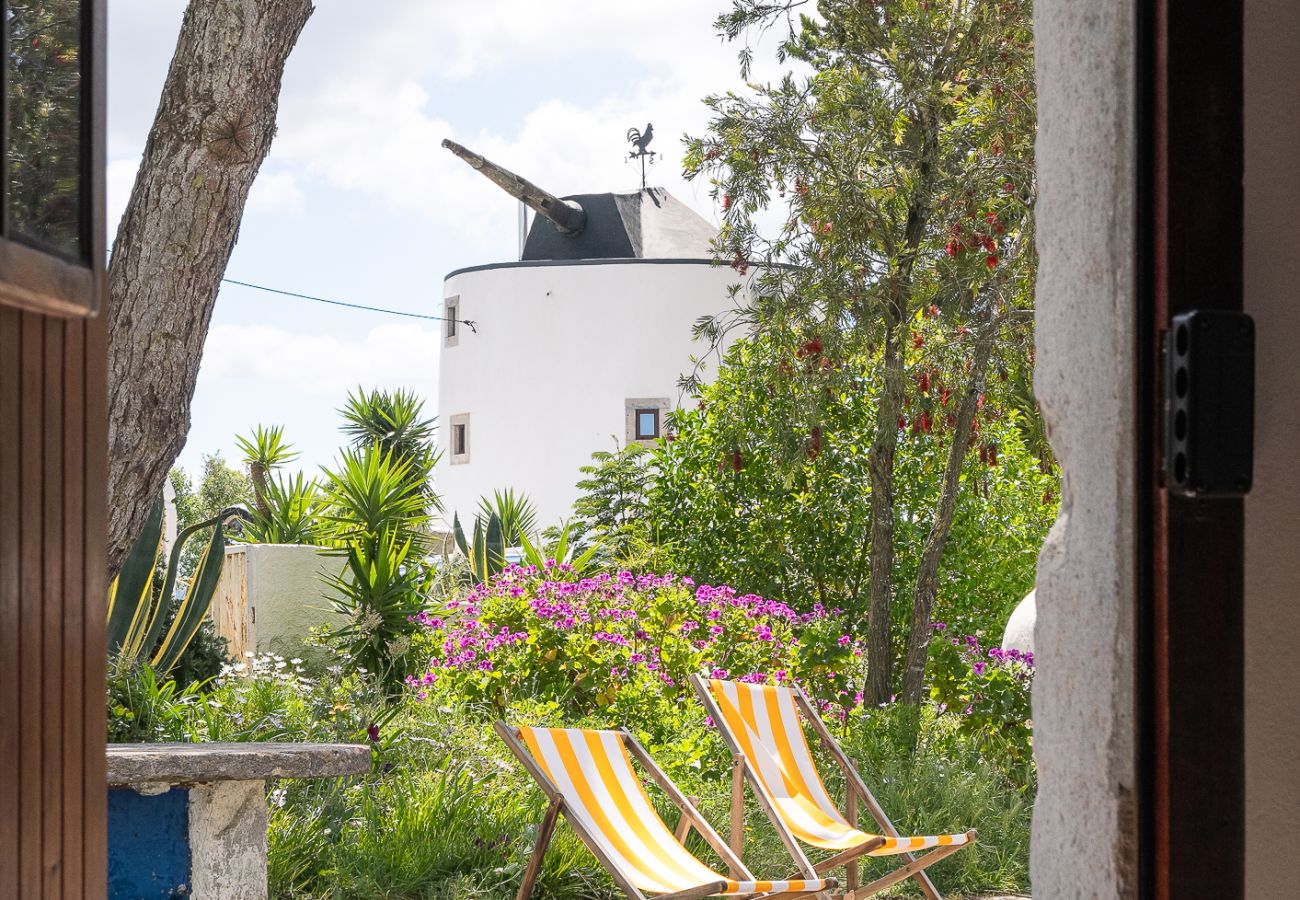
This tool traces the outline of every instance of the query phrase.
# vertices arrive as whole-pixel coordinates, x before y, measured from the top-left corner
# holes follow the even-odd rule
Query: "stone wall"
[[[1037,354],[1036,388],[1064,475],[1060,516],[1041,553],[1036,588],[1036,674],[1033,703],[1039,783],[1032,834],[1031,877],[1037,900],[1134,896],[1136,859],[1134,687],[1132,629],[1135,602],[1133,385],[1135,134],[1134,11],[1126,0],[1040,0],[1035,7],[1040,126],[1037,148],[1040,188],[1036,236],[1041,256],[1036,308]]]

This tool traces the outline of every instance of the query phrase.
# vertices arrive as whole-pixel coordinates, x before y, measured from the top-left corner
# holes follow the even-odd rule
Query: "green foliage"
[[[583,547],[574,540],[572,523],[566,522],[554,530],[553,539],[549,531],[536,546],[526,536],[522,536],[522,544],[524,563],[540,571],[557,565],[575,577],[581,577],[599,568],[597,557],[602,548],[599,542]]]
[[[871,516],[869,435],[874,415],[871,357],[860,353],[837,361],[842,388],[819,394],[811,417],[805,399],[813,390],[798,380],[820,378],[821,366],[801,367],[787,375],[766,368],[752,341],[738,341],[731,349],[713,384],[704,388],[700,408],[676,414],[676,439],[655,450],[655,472],[641,516],[672,549],[674,567],[703,581],[728,583],[807,611],[815,603],[843,608],[854,622],[866,618]],[[1000,629],[1013,606],[1032,587],[1037,551],[1056,515],[1055,476],[1042,474],[1037,458],[1025,447],[1016,412],[1000,413],[990,404],[979,414],[981,445],[999,448],[991,462],[988,454],[968,456],[940,578],[936,616],[970,631]],[[941,420],[928,431],[910,429],[899,436],[895,470],[898,494],[896,580],[902,590],[910,588],[933,514],[952,433]]]
[[[237,506],[252,507],[255,494],[251,480],[246,474],[228,465],[218,451],[217,453],[202,455],[202,467],[198,490],[194,489],[192,480],[184,470],[178,467],[172,469],[169,475],[175,494],[178,529],[184,529],[215,516],[225,509]],[[200,544],[189,544],[181,557],[180,576],[186,577],[193,572],[202,548]]]
[[[330,577],[331,604],[348,622],[331,632],[332,640],[346,651],[350,664],[378,675],[383,683],[395,691],[407,675],[407,657],[411,647],[411,619],[422,610],[428,586],[429,570],[411,558],[412,543],[393,531],[386,531],[377,542],[356,540],[347,547],[347,565],[342,575]]]
[[[957,726],[985,752],[1005,759],[1008,769],[1017,764],[1029,770],[1032,766],[1032,738],[1030,696],[1033,654],[1023,655],[1017,650],[1004,652],[996,646],[985,650],[976,636],[949,637],[945,628],[936,634],[930,654],[930,695],[943,708],[961,712]]]
[[[490,730],[491,712],[459,701],[420,702],[410,695],[393,708],[376,678],[330,671],[308,675],[297,662],[262,656],[206,686],[208,693],[182,692],[152,680],[146,670],[113,679],[110,724],[137,740],[265,740],[369,742],[370,725],[377,725],[372,773],[349,779],[285,780],[268,784],[270,818],[268,866],[272,898],[353,898],[396,897],[492,900],[514,894],[526,864],[546,800]],[[946,896],[1026,891],[1031,783],[1013,781],[999,760],[971,742],[952,714],[892,707],[860,710],[833,727],[898,827],[911,831],[980,829],[981,842],[930,870]],[[521,724],[605,727],[628,725],[645,742],[649,727],[665,736],[648,747],[687,794],[698,796],[704,817],[725,831],[729,807],[729,765],[720,740],[694,702],[597,707],[580,718],[550,703],[523,698],[506,712],[509,720]],[[536,895],[541,900],[613,900],[621,895],[569,829],[561,826],[546,857]],[[758,872],[787,872],[790,858],[751,797],[746,818],[746,860]],[[819,765],[833,796],[842,797],[843,786],[829,758]],[[661,793],[651,786],[651,796],[671,825],[675,820]],[[884,873],[891,860],[865,862],[865,878]],[[910,882],[888,892],[892,897],[917,894]],[[696,839],[691,847],[711,858]]]
[[[107,640],[110,656],[117,666],[131,667],[146,661],[164,675],[174,667],[197,632],[212,602],[224,563],[224,521],[230,517],[246,515],[245,511],[237,507],[224,510],[216,516],[180,531],[172,548],[167,566],[162,574],[160,590],[155,591],[156,567],[163,540],[163,504],[160,498],[151,509],[143,531],[130,550],[119,575],[110,586],[107,617]],[[211,536],[198,560],[194,573],[178,603],[173,607],[173,595],[177,583],[179,559],[188,539],[205,529],[211,529]]]
[[[591,464],[581,467],[580,471],[585,477],[576,484],[581,493],[573,507],[577,522],[575,539],[583,541],[590,536],[598,539],[615,562],[621,565],[645,561],[639,559],[642,549],[652,539],[645,518],[647,496],[654,477],[654,455],[646,444],[634,442],[620,449],[593,452]]]
[[[325,470],[326,479],[323,490],[330,507],[323,518],[330,528],[331,538],[343,542],[364,542],[374,547],[384,534],[393,533],[417,543],[428,542],[423,529],[430,517],[424,481],[413,477],[412,463],[375,443],[358,450],[343,449],[338,467]]]
[[[437,498],[429,484],[429,479],[438,459],[434,444],[436,420],[423,418],[424,401],[412,392],[402,389],[390,392],[376,389],[368,392],[358,387],[339,411],[344,420],[343,432],[350,437],[353,450],[364,451],[377,444],[382,453],[405,465],[412,481],[419,481],[431,504],[437,508]]]
[[[313,479],[307,480],[300,471],[290,478],[280,475],[267,478],[261,498],[262,502],[255,507],[250,521],[245,525],[241,540],[252,543],[315,545],[325,541],[325,526],[323,520],[327,505],[319,484]]]
[[[414,626],[407,618],[422,608],[429,570],[420,558],[428,544],[429,500],[427,473],[416,467],[431,463],[432,456],[420,453],[399,457],[395,446],[385,450],[377,441],[360,449],[343,449],[338,468],[327,471],[324,492],[330,507],[322,517],[348,561],[343,576],[330,579],[331,603],[350,618],[347,624],[336,630],[332,636],[347,651],[349,663],[379,674],[393,690],[406,678],[406,659]]]
[[[457,514],[453,518],[453,535],[458,548],[468,564],[468,575],[471,580],[481,583],[488,581],[506,568],[504,528],[496,511],[489,511],[486,517],[475,516],[473,542],[469,543]]]
[[[502,539],[506,547],[517,547],[522,545],[522,539],[536,530],[536,507],[526,495],[516,492],[512,487],[504,490],[496,490],[492,498],[484,497],[480,499],[476,520],[488,521],[494,514],[499,521],[502,533]]]

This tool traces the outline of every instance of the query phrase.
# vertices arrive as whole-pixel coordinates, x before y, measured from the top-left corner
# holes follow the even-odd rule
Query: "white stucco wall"
[[[1136,799],[1133,643],[1135,592],[1133,459],[1135,454],[1133,383],[1135,135],[1134,128],[1134,11],[1129,0],[1039,0],[1034,9],[1039,103],[1037,241],[1041,256],[1036,305],[1037,391],[1063,476],[1061,513],[1041,553],[1036,588],[1034,719],[1039,782],[1032,832],[1031,879],[1036,900],[1135,896]]]
[[[1300,895],[1294,849],[1300,841],[1300,771],[1295,762],[1300,741],[1300,657],[1295,644],[1300,631],[1300,367],[1295,356],[1300,340],[1300,135],[1300,6],[1293,0],[1247,0],[1245,7],[1245,307],[1257,323],[1257,380],[1254,487],[1245,504],[1246,772],[1246,881],[1249,900],[1282,900]]]
[[[706,354],[707,346],[692,339],[692,325],[702,316],[733,308],[726,287],[740,279],[731,268],[709,264],[613,261],[594,264],[519,264],[454,274],[445,281],[444,297],[459,296],[459,317],[477,322],[477,334],[462,327],[455,346],[441,349],[438,411],[440,448],[445,452],[435,476],[448,518],[457,510],[468,521],[480,497],[507,486],[526,493],[537,504],[540,524],[551,524],[569,515],[581,466],[597,451],[625,444],[625,401],[630,398],[667,398],[674,405],[679,401],[678,377],[691,368],[690,356]],[[452,465],[449,445],[453,415],[470,414],[469,463]]]
[[[330,607],[326,579],[343,571],[344,559],[311,546],[262,544],[235,544],[227,547],[223,577],[213,602],[211,614],[219,634],[228,639],[232,655],[241,655],[245,650],[259,653],[294,652],[312,627],[339,624],[342,620]]]

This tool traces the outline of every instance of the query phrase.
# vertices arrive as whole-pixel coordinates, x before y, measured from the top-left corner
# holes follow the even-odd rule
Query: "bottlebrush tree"
[[[1045,468],[1050,466],[1028,386],[1032,362],[1032,328],[1035,99],[1030,0],[818,0],[735,0],[717,26],[730,40],[780,33],[776,53],[791,69],[781,80],[706,99],[713,114],[706,134],[688,140],[687,174],[710,181],[724,219],[716,253],[749,281],[750,301],[729,317],[701,320],[700,336],[716,341],[738,324],[761,336],[759,364],[775,379],[802,379],[801,409],[784,435],[788,465],[796,467],[818,452],[833,422],[817,422],[818,411],[862,380],[839,365],[849,355],[869,353],[875,365],[867,474],[871,513],[860,541],[870,552],[869,600],[859,612],[866,625],[869,666],[867,694],[876,703],[894,694],[896,645],[905,646],[902,697],[920,700],[939,574],[969,453],[994,466],[998,448],[981,441],[979,424],[1008,406],[1020,406]],[[923,516],[929,527],[911,589],[911,608],[902,616],[897,554],[900,499],[896,458],[902,433],[942,435],[950,447],[936,499],[926,510],[907,508],[908,517]],[[747,44],[739,56],[746,77],[754,50]],[[894,634],[895,617],[910,623],[902,641]]]

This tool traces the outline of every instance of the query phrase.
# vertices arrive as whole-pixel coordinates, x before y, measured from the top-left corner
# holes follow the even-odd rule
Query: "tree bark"
[[[185,441],[191,423],[189,410],[212,310],[235,241],[250,188],[273,140],[283,66],[313,9],[310,0],[190,0],[139,171],[113,247],[109,277],[110,302],[109,568],[115,575]]]
[[[920,558],[915,588],[903,682],[903,702],[914,705],[920,702],[924,684],[924,674],[931,635],[931,618],[937,591],[937,578],[945,545],[954,519],[962,469],[967,455],[980,395],[984,391],[988,365],[1000,323],[995,311],[996,300],[989,297],[976,342],[968,385],[958,410],[940,493],[929,533]]]

